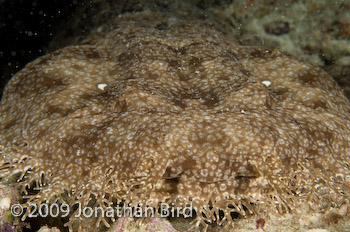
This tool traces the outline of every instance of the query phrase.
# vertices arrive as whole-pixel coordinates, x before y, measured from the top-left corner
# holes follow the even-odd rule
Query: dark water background
[[[74,10],[81,4],[74,0],[23,0],[0,0],[0,57],[0,85],[1,95],[5,85],[12,76],[29,62],[42,55],[47,53],[47,49],[48,43],[58,29],[66,24],[69,24]]]

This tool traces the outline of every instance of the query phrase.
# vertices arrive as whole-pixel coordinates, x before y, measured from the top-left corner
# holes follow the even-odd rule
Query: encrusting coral
[[[26,194],[27,204],[63,200],[72,205],[79,202],[82,206],[100,206],[105,208],[113,203],[124,203],[135,207],[140,205],[158,208],[160,203],[178,206],[192,205],[196,212],[195,227],[207,228],[207,223],[231,223],[236,216],[260,215],[291,212],[300,204],[306,203],[315,208],[337,207],[347,202],[349,197],[350,115],[350,104],[332,78],[322,70],[275,51],[259,47],[241,45],[232,37],[199,20],[185,20],[166,13],[142,12],[137,17],[121,16],[113,30],[93,36],[78,45],[70,46],[45,55],[32,62],[14,76],[5,89],[0,108],[0,151],[2,156],[0,174],[4,181],[16,174],[18,184]],[[97,227],[102,221],[108,227],[111,220],[100,216],[96,223]],[[76,218],[74,213],[67,225],[72,229]],[[27,192],[34,185],[36,191]]]
[[[11,207],[14,203],[18,201],[18,197],[19,197],[15,188],[12,188],[6,185],[4,185],[0,184],[0,231],[3,232],[18,232],[22,231],[21,228],[22,225],[19,222],[18,218],[11,214]]]

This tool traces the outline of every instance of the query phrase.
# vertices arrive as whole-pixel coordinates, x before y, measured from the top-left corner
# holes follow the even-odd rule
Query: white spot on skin
[[[271,81],[265,80],[266,81],[262,81],[262,84],[266,86],[267,87],[269,87],[271,85]]]
[[[100,90],[104,90],[107,85],[108,84],[100,83],[102,84],[98,84],[97,86]]]

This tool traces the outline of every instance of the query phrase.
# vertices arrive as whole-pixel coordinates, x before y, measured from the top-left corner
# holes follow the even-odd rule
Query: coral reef
[[[231,2],[225,9],[217,10],[217,16],[231,22],[233,33],[247,44],[256,45],[263,45],[272,49],[276,48],[282,51],[299,58],[304,61],[323,68],[345,89],[346,96],[350,98],[350,24],[350,1],[304,0],[285,0],[281,1],[267,0],[254,1],[240,0],[236,0]]]
[[[3,232],[18,232],[22,231],[21,227],[22,227],[21,223],[19,222],[19,218],[14,216],[11,212],[11,205],[12,207],[15,202],[17,202],[19,197],[16,189],[7,185],[0,184],[0,231]]]
[[[158,217],[154,217],[149,219],[149,221],[140,223],[136,222],[135,219],[127,217],[121,217],[123,218],[119,218],[109,231],[110,232],[117,232],[121,231],[130,232],[136,232],[140,231],[147,232],[155,232],[159,231],[166,232],[177,232],[166,219],[162,219]]]
[[[41,229],[36,232],[60,232],[60,230],[59,229],[54,227],[55,228],[50,228],[46,226],[41,227],[43,228],[39,228]]]
[[[185,16],[167,12],[144,11],[117,16],[107,27],[102,27],[78,45],[70,46],[48,54],[30,63],[13,77],[6,87],[0,105],[0,152],[3,158],[0,162],[0,177],[5,181],[16,176],[16,186],[20,187],[26,201],[23,205],[27,210],[23,218],[31,214],[29,204],[65,202],[72,208],[78,204],[82,207],[100,208],[107,211],[109,207],[122,204],[132,207],[149,207],[158,209],[163,202],[176,207],[192,207],[196,213],[193,229],[207,229],[208,223],[233,224],[236,218],[256,215],[260,217],[296,212],[299,207],[307,205],[314,211],[338,208],[348,203],[350,174],[349,166],[350,146],[350,104],[333,79],[321,69],[294,59],[277,51],[260,47],[240,45],[231,34],[219,32],[210,19],[201,20],[199,15]],[[93,227],[111,226],[116,219],[99,215],[93,219],[78,217],[79,211],[75,209],[66,225],[70,230],[87,231]]]

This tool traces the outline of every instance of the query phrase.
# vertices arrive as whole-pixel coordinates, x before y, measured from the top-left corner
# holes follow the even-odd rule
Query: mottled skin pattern
[[[239,45],[235,39],[199,22],[182,20],[159,13],[161,24],[120,18],[115,30],[90,38],[80,45],[67,47],[40,58],[15,75],[6,87],[0,107],[0,140],[2,159],[1,177],[8,177],[15,173],[27,173],[19,177],[24,187],[34,180],[42,191],[28,198],[36,204],[67,192],[73,201],[87,205],[93,194],[100,205],[113,199],[124,200],[132,205],[145,204],[156,207],[161,202],[175,203],[180,206],[192,202],[196,210],[198,223],[231,221],[231,211],[242,215],[292,212],[297,205],[304,202],[316,207],[325,199],[330,199],[332,206],[336,206],[348,198],[350,139],[349,103],[331,77],[321,70],[274,51]],[[219,218],[218,209],[223,212]]]

